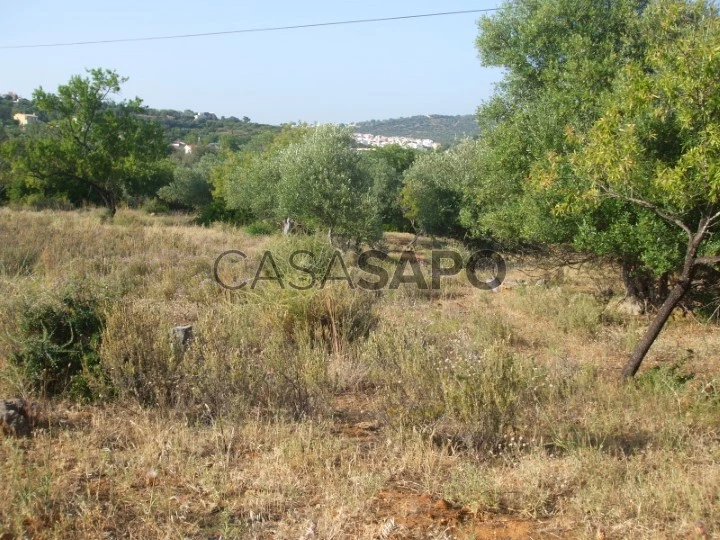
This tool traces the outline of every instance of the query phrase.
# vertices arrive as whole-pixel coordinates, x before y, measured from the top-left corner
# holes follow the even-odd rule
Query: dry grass
[[[184,217],[159,218],[122,210],[111,224],[98,213],[0,211],[0,396],[39,399],[43,412],[32,440],[1,439],[0,538],[266,538],[526,538],[595,538],[600,527],[609,538],[692,538],[700,521],[709,534],[720,534],[720,389],[717,327],[688,317],[674,320],[652,351],[637,384],[618,384],[619,368],[648,321],[618,314],[601,290],[620,287],[609,268],[585,269],[535,276],[531,267],[510,267],[508,286],[498,293],[477,291],[458,278],[448,279],[439,293],[420,293],[410,287],[377,295],[335,286],[303,293],[267,282],[254,292],[227,292],[212,282],[213,259],[226,249],[242,249],[256,262],[268,246],[279,253],[289,248],[282,239],[250,236],[231,228],[193,228]],[[13,357],[28,344],[22,328],[30,306],[49,304],[70,286],[96,300],[104,328],[97,350],[100,365],[80,372],[94,400],[82,403],[63,395],[46,397]],[[170,345],[169,328],[192,323],[196,338],[184,353]],[[386,240],[392,249],[408,239],[390,234]],[[420,259],[431,246],[420,243]],[[548,281],[535,287],[536,276]]]

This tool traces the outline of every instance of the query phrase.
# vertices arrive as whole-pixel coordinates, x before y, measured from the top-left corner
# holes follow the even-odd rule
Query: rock
[[[31,433],[31,427],[30,408],[27,402],[22,399],[16,399],[14,400],[0,400],[0,420],[3,434],[18,437],[29,437]]]
[[[535,282],[535,286],[538,287],[546,287],[549,285],[549,281],[546,279],[539,279]]]
[[[176,326],[172,328],[170,334],[173,346],[178,348],[180,350],[185,350],[193,339],[193,328],[190,324],[186,326]]]

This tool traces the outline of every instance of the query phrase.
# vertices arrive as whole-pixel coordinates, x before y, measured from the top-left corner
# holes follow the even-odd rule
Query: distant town
[[[442,146],[431,139],[419,139],[400,136],[384,136],[365,133],[354,133],[355,142],[362,145],[376,147],[383,147],[389,145],[398,145],[403,147],[424,150],[434,150]]]

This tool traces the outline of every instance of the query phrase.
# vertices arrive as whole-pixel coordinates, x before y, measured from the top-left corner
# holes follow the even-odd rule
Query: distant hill
[[[374,120],[359,122],[354,125],[356,132],[385,136],[402,136],[414,138],[428,138],[445,145],[450,145],[458,139],[465,137],[472,137],[478,133],[478,128],[476,124],[474,115],[445,116],[441,115],[425,115],[385,120]]]
[[[279,132],[281,128],[277,126],[255,123],[246,117],[240,119],[233,116],[217,118],[214,114],[207,113],[197,114],[190,110],[182,111],[167,109],[162,110],[146,108],[144,118],[156,121],[164,128],[166,136],[169,142],[178,139],[190,144],[199,144],[218,143],[222,137],[231,137],[236,145],[242,145],[246,143],[254,136],[266,131]]]

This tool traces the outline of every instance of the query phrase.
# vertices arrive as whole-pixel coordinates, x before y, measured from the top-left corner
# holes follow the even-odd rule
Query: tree
[[[406,218],[410,220],[418,235],[422,232],[435,236],[460,236],[465,232],[459,221],[462,199],[462,189],[474,176],[474,161],[476,154],[475,142],[465,141],[448,151],[428,153],[419,156],[405,173],[401,195],[401,204]]]
[[[608,201],[592,212],[573,214],[554,211],[578,180],[566,160],[579,145],[565,135],[569,132],[585,132],[602,113],[603,101],[625,63],[642,55],[644,41],[639,22],[646,4],[646,0],[617,0],[609,3],[592,0],[509,0],[495,16],[482,18],[477,45],[483,65],[505,68],[506,75],[495,96],[477,110],[481,136],[478,148],[475,179],[464,188],[461,222],[476,237],[492,236],[504,243],[562,244],[621,263],[625,269],[629,292],[649,289],[645,261],[651,233],[641,238],[634,226],[641,217],[635,208],[617,201]],[[547,168],[555,168],[561,180],[548,188],[540,182]]]
[[[327,125],[311,128],[305,125],[287,125],[274,139],[260,138],[240,151],[229,156],[213,173],[214,195],[225,200],[228,208],[251,212],[255,219],[281,221],[287,218],[297,221],[306,229],[313,230],[326,229],[331,240],[345,247],[367,240],[374,241],[381,236],[381,223],[378,217],[377,202],[373,190],[373,171],[354,148],[354,141],[349,130],[333,125]]]
[[[14,172],[27,176],[26,186],[53,196],[65,196],[76,203],[86,200],[102,202],[113,216],[116,211],[118,202],[129,196],[154,194],[169,178],[169,166],[162,160],[169,152],[161,129],[157,124],[146,122],[136,116],[142,112],[140,99],[113,103],[110,96],[117,95],[126,79],[111,70],[93,69],[88,71],[89,77],[73,76],[67,84],[59,86],[56,94],[46,92],[40,87],[33,94],[36,109],[49,117],[49,123],[35,136],[16,139],[8,143],[8,155],[12,156]]]
[[[159,189],[157,195],[163,201],[189,209],[198,210],[212,202],[211,184],[209,180],[212,169],[218,162],[217,156],[213,153],[207,153],[196,163],[185,166],[181,164],[177,165],[173,174],[173,182]]]
[[[462,219],[477,235],[487,231],[504,239],[519,238],[548,244],[568,243],[583,251],[621,262],[627,292],[659,306],[656,316],[625,367],[624,377],[633,376],[674,308],[693,288],[693,279],[704,265],[718,265],[720,246],[712,236],[720,220],[718,153],[719,144],[718,19],[716,8],[705,2],[676,0],[593,2],[586,0],[517,0],[508,2],[498,16],[482,20],[478,46],[484,62],[508,69],[497,96],[479,110],[482,137],[477,164],[478,175],[465,191]]]
[[[582,149],[572,156],[571,164],[577,175],[587,178],[586,188],[576,199],[598,204],[608,198],[636,208],[662,222],[684,240],[684,245],[675,250],[674,265],[670,270],[676,274],[676,280],[643,337],[637,345],[623,371],[624,378],[633,377],[673,310],[691,289],[696,272],[701,265],[720,265],[720,242],[711,238],[720,228],[720,89],[720,20],[717,9],[708,3],[671,0],[654,3],[649,9],[644,21],[644,32],[649,41],[643,59],[628,64],[608,100],[604,114],[581,139]]]
[[[378,203],[378,213],[385,230],[406,231],[412,230],[410,222],[404,217],[400,201],[404,172],[411,167],[419,153],[416,149],[406,148],[393,144],[368,151],[361,154],[362,159],[369,170],[374,182],[373,186],[374,196]]]
[[[222,197],[230,209],[245,211],[257,219],[264,220],[278,220],[283,219],[278,214],[277,189],[280,178],[277,162],[277,154],[273,152],[258,152],[242,151],[235,154],[224,163],[215,169],[215,185],[224,187]]]
[[[301,142],[310,131],[307,125],[295,125],[285,124],[279,133],[268,131],[261,132],[255,136],[243,147],[238,151],[223,149],[220,161],[212,171],[210,180],[213,186],[213,195],[215,202],[226,206],[231,210],[258,220],[281,221],[284,217],[278,208],[277,193],[280,178],[277,163],[279,153],[293,143]]]
[[[372,194],[373,179],[354,147],[354,140],[349,129],[333,125],[323,125],[312,129],[302,141],[288,146],[278,154],[278,169],[280,180],[277,187],[278,207],[281,213],[313,229],[327,229],[330,241],[339,240],[344,246],[378,240],[382,232],[377,212],[377,202]]]

